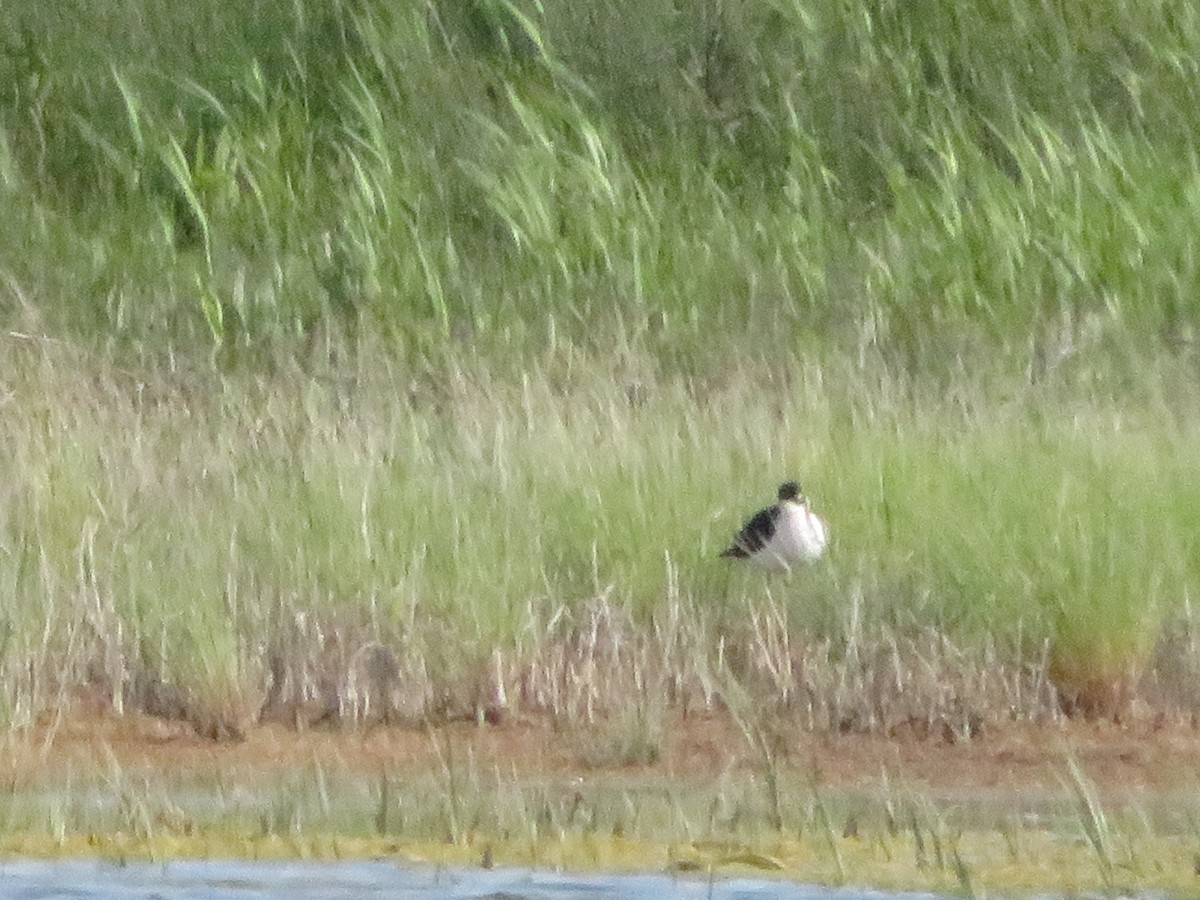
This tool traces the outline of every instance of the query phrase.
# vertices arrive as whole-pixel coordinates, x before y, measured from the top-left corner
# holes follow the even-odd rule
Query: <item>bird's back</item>
[[[731,546],[720,555],[724,557],[746,558],[762,550],[776,533],[777,524],[783,512],[779,506],[772,506],[759,511],[749,520],[737,534]]]

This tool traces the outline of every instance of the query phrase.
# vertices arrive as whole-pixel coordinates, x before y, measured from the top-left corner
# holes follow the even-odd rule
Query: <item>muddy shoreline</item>
[[[104,856],[118,859],[223,858],[384,858],[419,864],[531,866],[581,870],[710,872],[723,877],[746,871],[798,881],[954,891],[1189,890],[1199,881],[1195,824],[1200,818],[1200,741],[1191,725],[1158,719],[1117,724],[1074,720],[986,727],[967,740],[936,734],[817,733],[775,722],[768,748],[724,712],[663,715],[651,755],[604,755],[617,724],[561,727],[549,716],[510,716],[498,724],[454,722],[423,728],[378,725],[355,730],[256,725],[245,729],[240,740],[213,741],[188,724],[139,714],[62,716],[10,734],[0,746],[0,768],[7,790],[0,798],[0,815],[10,826],[0,838],[0,857]]]
[[[499,724],[456,722],[423,728],[378,725],[356,729],[293,729],[273,723],[246,728],[240,741],[215,741],[198,734],[192,725],[143,715],[65,716],[10,735],[0,757],[10,779],[20,781],[71,766],[118,764],[123,767],[200,775],[215,771],[270,772],[319,763],[338,766],[340,771],[367,774],[390,770],[433,775],[445,769],[445,748],[451,745],[481,768],[497,768],[515,775],[579,779],[615,773],[631,777],[705,779],[728,773],[754,773],[764,765],[760,754],[729,716],[718,713],[663,716],[653,760],[598,762],[594,748],[608,737],[607,725],[560,727],[548,716],[514,716]],[[970,740],[924,734],[897,735],[814,733],[778,723],[772,737],[779,765],[837,789],[874,785],[885,771],[889,778],[938,796],[977,791],[1060,791],[1063,763],[1074,758],[1103,792],[1169,792],[1196,787],[1200,765],[1200,733],[1188,724],[1153,722],[1125,724],[1066,720],[1040,725],[1020,723],[987,729]]]

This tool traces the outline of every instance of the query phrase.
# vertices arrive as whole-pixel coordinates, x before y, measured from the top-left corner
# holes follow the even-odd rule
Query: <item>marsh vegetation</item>
[[[1200,350],[1196,336],[1200,13],[1157,4],[790,2],[530,2],[129,2],[102,11],[89,4],[10,3],[0,50],[0,602],[0,716],[16,729],[84,708],[184,720],[209,737],[236,738],[254,723],[421,726],[544,714],[563,726],[611,728],[593,754],[652,763],[668,716],[725,709],[771,771],[775,719],[811,730],[970,739],[1001,723],[1053,722],[1065,715],[1189,724],[1200,710],[1193,596],[1200,568]],[[829,559],[786,580],[733,568],[714,558],[749,509],[796,476],[832,529]]]

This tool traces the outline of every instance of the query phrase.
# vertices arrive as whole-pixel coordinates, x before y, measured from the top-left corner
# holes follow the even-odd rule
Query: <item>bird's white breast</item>
[[[776,531],[765,545],[758,561],[771,568],[788,569],[794,564],[812,562],[821,557],[827,547],[827,530],[821,519],[806,506],[798,503],[786,502],[781,505],[780,517],[776,520]]]

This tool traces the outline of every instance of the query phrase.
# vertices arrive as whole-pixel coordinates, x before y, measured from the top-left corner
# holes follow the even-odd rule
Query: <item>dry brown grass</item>
[[[863,632],[849,645],[787,629],[780,609],[769,604],[751,610],[740,629],[716,634],[669,614],[650,628],[639,627],[625,611],[601,596],[572,620],[551,614],[539,639],[518,650],[493,649],[485,655],[439,628],[386,643],[370,629],[299,616],[262,656],[260,704],[254,709],[216,711],[199,697],[144,670],[125,672],[119,694],[112,693],[99,657],[83,674],[67,670],[40,690],[51,708],[83,702],[92,710],[135,711],[193,723],[201,734],[235,738],[254,724],[279,723],[301,730],[319,727],[359,729],[380,724],[417,728],[454,721],[498,724],[513,718],[544,717],[569,730],[604,729],[606,745],[594,758],[650,755],[665,716],[705,715],[742,705],[759,728],[783,727],[817,733],[852,733],[961,742],[1016,723],[1048,725],[1075,713],[1121,721],[1195,721],[1200,714],[1200,699],[1191,675],[1196,665],[1192,649],[1167,639],[1119,708],[1068,707],[1052,682],[1049,654],[1014,662],[992,647],[966,649],[932,628],[904,636],[878,627]],[[446,668],[445,657],[478,658],[478,663]],[[425,648],[433,646],[443,663],[434,663]]]

